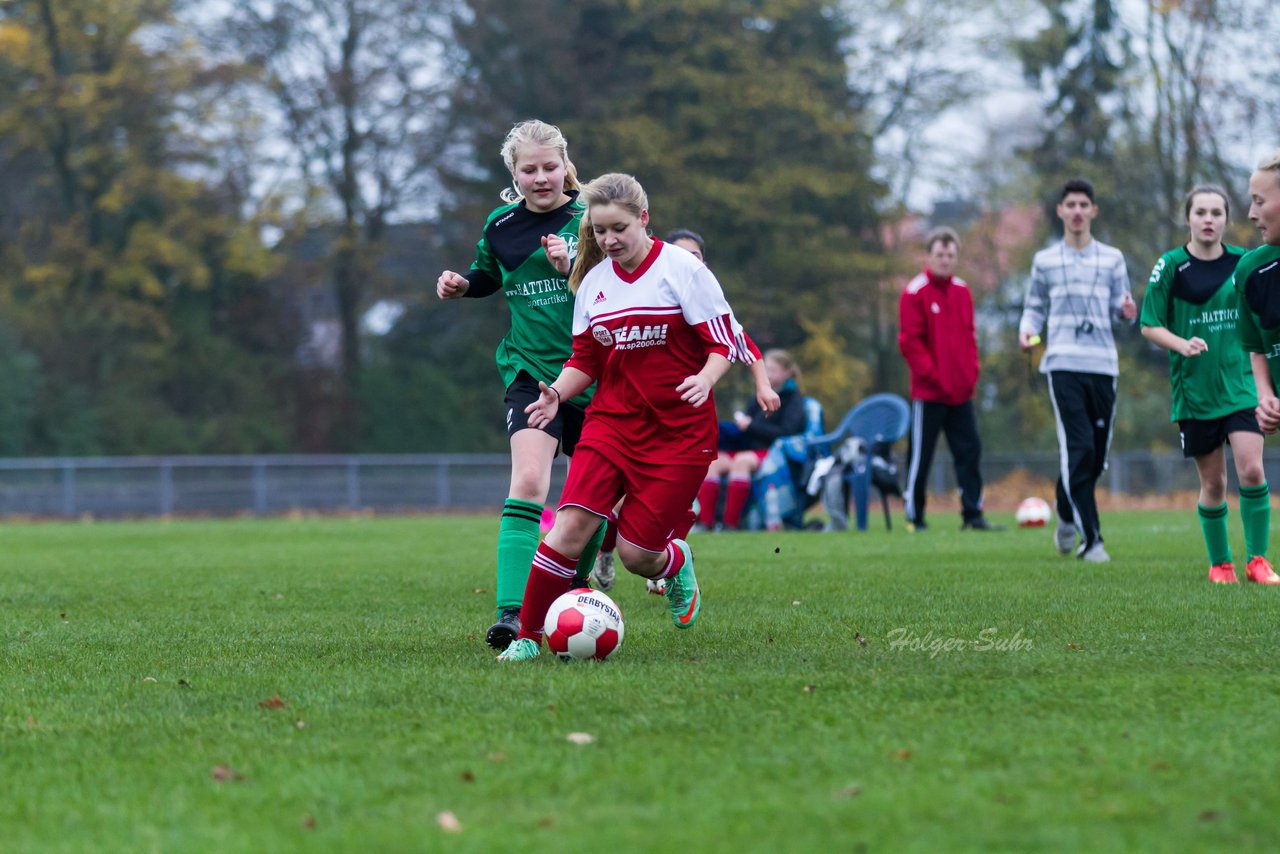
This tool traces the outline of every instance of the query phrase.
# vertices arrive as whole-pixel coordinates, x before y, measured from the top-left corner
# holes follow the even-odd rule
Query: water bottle
[[[776,486],[770,484],[764,497],[764,512],[765,528],[770,531],[778,531],[783,527],[780,506],[780,498]]]

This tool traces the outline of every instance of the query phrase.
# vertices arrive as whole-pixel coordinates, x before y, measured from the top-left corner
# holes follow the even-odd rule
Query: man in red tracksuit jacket
[[[944,432],[955,463],[955,472],[962,499],[962,530],[1000,530],[986,519],[982,511],[981,445],[973,400],[979,369],[972,297],[966,282],[953,276],[960,241],[951,228],[938,228],[927,237],[928,267],[908,283],[900,299],[898,346],[909,367],[912,404],[911,449],[905,497],[907,524],[913,532],[925,529],[926,486],[939,432]]]

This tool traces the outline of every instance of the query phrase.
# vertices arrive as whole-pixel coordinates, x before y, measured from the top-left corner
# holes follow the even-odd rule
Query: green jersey
[[[1244,349],[1251,353],[1261,353],[1266,356],[1269,372],[1274,386],[1280,390],[1280,246],[1263,245],[1247,253],[1240,261],[1234,275],[1235,289],[1239,299],[1241,338]]]
[[[1208,350],[1192,358],[1170,350],[1169,357],[1172,396],[1171,419],[1176,422],[1186,419],[1211,420],[1257,406],[1257,399],[1247,356],[1240,343],[1238,302],[1230,278],[1245,250],[1226,245],[1224,253],[1212,262],[1195,258],[1183,247],[1165,253],[1156,264],[1150,276],[1140,319],[1142,327],[1163,327],[1186,339],[1198,337],[1206,342]]]
[[[572,350],[572,313],[574,301],[566,278],[553,267],[540,243],[543,236],[557,234],[568,243],[570,261],[576,257],[579,225],[585,208],[573,190],[570,201],[548,213],[531,212],[522,201],[502,206],[491,212],[477,246],[476,257],[466,277],[470,284],[465,297],[485,297],[501,289],[510,308],[511,326],[497,347],[495,357],[505,388],[510,386],[522,370],[535,379],[550,383],[559,375]],[[591,398],[592,388],[572,400],[584,408]]]

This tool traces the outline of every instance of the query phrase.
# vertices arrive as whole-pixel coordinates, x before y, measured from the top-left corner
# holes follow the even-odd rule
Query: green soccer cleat
[[[500,662],[525,661],[532,660],[540,655],[540,645],[528,638],[517,638],[495,659]]]
[[[675,576],[667,579],[666,595],[670,608],[673,621],[676,627],[682,629],[689,628],[697,619],[701,604],[701,598],[694,571],[694,562],[691,550],[684,540],[676,539],[672,541],[684,553],[685,563]]]

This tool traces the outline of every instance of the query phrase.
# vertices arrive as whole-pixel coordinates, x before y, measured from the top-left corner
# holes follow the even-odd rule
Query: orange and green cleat
[[[668,579],[665,593],[674,623],[677,628],[683,629],[691,627],[698,617],[701,605],[701,598],[694,571],[694,560],[688,544],[679,538],[673,543],[684,553],[685,562],[677,574]]]

